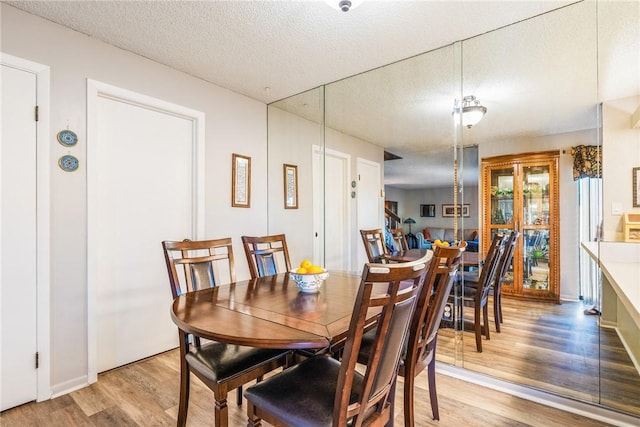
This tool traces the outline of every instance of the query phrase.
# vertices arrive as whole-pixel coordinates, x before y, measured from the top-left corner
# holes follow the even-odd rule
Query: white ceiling
[[[321,1],[3,1],[18,8],[267,104],[333,82],[326,90],[327,126],[382,146],[406,159],[385,163],[385,181],[402,188],[448,185],[450,173],[437,174],[438,168],[450,171],[450,155],[445,148],[452,142],[451,110],[462,83],[465,94],[475,94],[489,111],[481,123],[463,134],[465,145],[582,130],[593,127],[596,101],[640,94],[640,70],[637,63],[637,25],[614,25],[608,33],[596,35],[593,3],[568,6],[574,1],[385,1],[367,0],[357,8],[344,14]],[[278,103],[283,108],[300,114],[311,105],[319,106],[316,93],[306,93]],[[618,59],[607,61],[627,73],[624,78],[606,79],[607,70],[601,69],[597,77],[596,57],[603,61],[614,52]],[[452,43],[465,39],[461,54],[465,76],[454,81]],[[600,5],[598,20],[617,23],[630,18],[610,12]],[[538,19],[526,19],[559,8],[563,9]],[[640,19],[639,0],[631,10]],[[477,178],[477,170],[467,170],[469,176]],[[598,95],[597,78],[604,82]],[[443,47],[426,55],[415,56]],[[433,166],[424,167],[428,159]]]
[[[547,0],[543,1],[383,1],[369,0],[347,13],[337,11],[322,1],[104,1],[4,1],[15,7],[50,20],[95,38],[266,103],[281,99],[330,82],[387,64],[530,17],[572,2]]]

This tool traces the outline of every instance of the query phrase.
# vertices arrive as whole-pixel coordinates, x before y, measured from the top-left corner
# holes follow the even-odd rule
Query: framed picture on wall
[[[250,193],[251,171],[251,157],[240,155],[234,153],[232,156],[232,207],[250,208]]]
[[[635,167],[637,168],[633,168],[633,207],[640,207],[640,167]]]
[[[285,164],[283,165],[284,185],[284,209],[298,209],[298,188],[297,165]]]
[[[453,204],[442,204],[442,216],[445,217],[456,217],[454,216],[470,217],[470,204],[457,205],[457,209]]]
[[[435,217],[436,215],[435,204],[423,204],[421,205],[420,206],[420,216],[423,217]]]

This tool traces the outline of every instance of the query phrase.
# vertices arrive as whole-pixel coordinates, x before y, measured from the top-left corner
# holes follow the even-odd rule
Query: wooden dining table
[[[203,338],[233,344],[267,348],[307,349],[331,347],[346,340],[355,301],[360,283],[360,277],[341,272],[331,272],[317,293],[302,293],[287,273],[255,279],[240,281],[180,295],[172,303],[171,316],[174,323],[182,330]],[[371,310],[367,319],[374,324],[378,310]]]
[[[431,249],[414,249],[416,248],[403,251],[397,251],[384,255],[384,258],[390,261],[397,262],[410,262],[425,256],[427,252],[431,251]],[[474,267],[476,268],[480,266],[482,262],[481,254],[477,252],[464,251],[462,255],[462,262],[464,267]]]

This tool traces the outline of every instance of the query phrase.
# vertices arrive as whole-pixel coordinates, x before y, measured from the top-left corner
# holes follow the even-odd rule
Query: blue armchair
[[[417,248],[420,249],[431,249],[432,243],[431,241],[425,239],[423,233],[419,232],[415,234],[417,241]]]

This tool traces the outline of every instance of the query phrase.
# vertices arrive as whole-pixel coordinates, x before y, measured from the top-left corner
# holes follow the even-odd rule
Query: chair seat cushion
[[[248,388],[244,393],[245,397],[255,405],[284,421],[286,425],[299,426],[324,426],[331,427],[333,423],[334,404],[341,362],[323,355],[304,360],[298,364],[286,370]],[[350,399],[351,403],[356,402],[362,389],[363,377],[356,371],[354,379],[353,393]]]
[[[186,354],[186,360],[192,369],[197,371],[205,376],[210,380],[216,382],[223,382],[240,375],[247,371],[285,356],[290,350],[272,349],[267,349],[233,345],[216,342],[211,342],[204,345],[199,349],[193,348]]]

